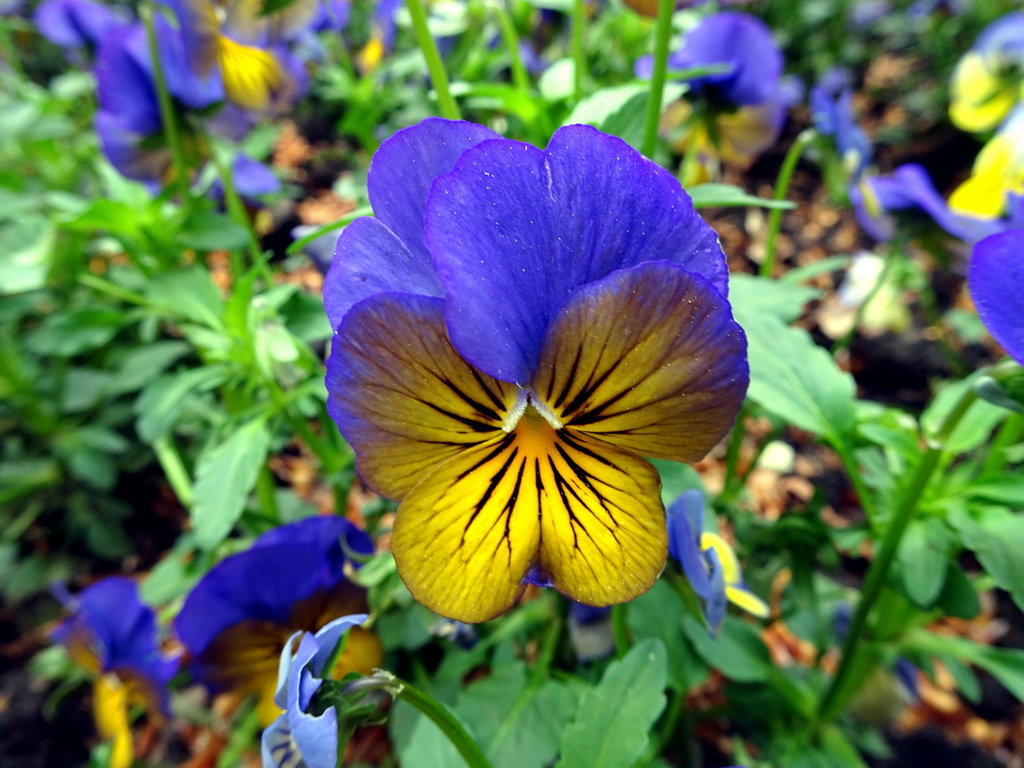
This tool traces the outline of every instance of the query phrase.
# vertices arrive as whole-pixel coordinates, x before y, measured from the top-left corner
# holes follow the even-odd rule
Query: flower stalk
[[[808,146],[813,142],[817,135],[813,129],[807,129],[800,134],[793,143],[785,157],[778,176],[773,197],[774,201],[780,201],[785,199],[797,164]],[[780,207],[770,211],[769,218],[764,259],[759,270],[759,275],[763,277],[771,277],[775,265],[778,235],[780,230],[783,211]]]
[[[664,87],[666,79],[669,50],[672,28],[672,19],[675,6],[674,0],[659,0],[656,30],[653,71],[651,77],[641,152],[647,157],[651,157],[655,148],[661,111]]]
[[[159,52],[152,6],[147,3],[140,7],[140,15],[146,28],[148,45],[153,65],[153,74],[164,131],[170,150],[175,173],[175,179],[183,204],[187,210],[191,208],[191,187],[187,164],[178,123]]]
[[[852,676],[855,670],[858,652],[871,612],[883,589],[903,536],[916,511],[919,502],[944,454],[944,445],[964,416],[978,398],[973,389],[967,389],[946,417],[917,466],[910,480],[897,502],[891,522],[883,540],[881,549],[868,570],[862,590],[862,596],[853,615],[843,644],[840,665],[820,701],[817,723],[827,722],[837,716],[856,689]]]
[[[454,120],[461,119],[461,113],[457,103],[451,93],[448,79],[445,68],[435,41],[429,30],[427,15],[422,0],[406,0],[406,4],[412,18],[413,29],[419,46],[425,58],[432,83],[437,93],[439,109],[442,117]]]

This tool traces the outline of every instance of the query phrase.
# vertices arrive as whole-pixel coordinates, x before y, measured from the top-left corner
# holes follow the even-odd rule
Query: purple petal
[[[709,626],[710,635],[715,636],[720,629],[726,614],[727,604],[726,587],[723,567],[714,549],[710,549],[705,552],[705,557],[709,567],[710,575],[710,584],[709,595],[706,600],[705,607],[705,613]]]
[[[99,45],[108,32],[127,22],[119,10],[115,11],[106,5],[90,0],[46,0],[36,8],[34,20],[41,34],[50,41],[64,48],[74,48]]]
[[[682,47],[672,58],[672,67],[682,69],[717,64],[731,64],[731,71],[689,80],[695,85],[712,86],[720,97],[735,105],[749,105],[771,100],[777,89],[783,66],[782,54],[772,37],[771,30],[757,18],[743,13],[728,11],[713,14],[707,17],[685,37]]]
[[[376,217],[402,241],[414,257],[429,264],[430,256],[424,242],[424,220],[426,201],[434,179],[450,172],[463,152],[483,141],[498,138],[498,134],[482,126],[466,122],[429,118],[411,127],[399,131],[383,143],[373,157],[367,179],[368,196]],[[407,290],[403,285],[394,285],[393,290]]]
[[[95,69],[99,109],[112,115],[122,130],[147,135],[160,130],[162,123],[157,95],[148,53],[140,59],[136,50],[145,37],[145,30],[139,25],[118,29],[106,37],[98,51]]]
[[[322,681],[310,677],[308,666],[321,647],[313,635],[303,635],[290,669],[288,686],[286,715],[291,736],[303,759],[304,764],[309,768],[336,768],[338,743],[337,714],[333,706],[318,716],[306,714],[305,709]]]
[[[465,153],[452,173],[435,181],[427,205],[426,236],[446,298],[446,317],[453,342],[463,356],[481,370],[500,380],[526,382],[531,377],[549,322],[575,288],[600,279],[615,270],[655,260],[666,260],[706,277],[724,296],[727,276],[725,260],[714,233],[695,212],[689,198],[673,176],[618,139],[590,127],[576,125],[557,130],[545,152],[525,144],[503,140],[485,142]]]
[[[703,494],[698,490],[683,491],[666,509],[666,515],[669,534],[669,553],[682,567],[695,592],[702,598],[707,599],[711,596],[711,583],[704,557],[699,546],[702,528],[701,523],[703,512]]]
[[[381,220],[367,217],[355,220],[342,232],[324,283],[323,294],[325,309],[332,328],[337,329],[348,310],[358,302],[379,293],[394,291],[429,297],[441,297],[442,290],[429,259],[418,253],[413,253]]]
[[[968,284],[970,293],[980,317],[988,330],[1010,356],[1019,363],[1024,364],[1024,293],[1019,289],[1024,283],[1024,229],[1016,229],[988,237],[975,245],[968,269]]]

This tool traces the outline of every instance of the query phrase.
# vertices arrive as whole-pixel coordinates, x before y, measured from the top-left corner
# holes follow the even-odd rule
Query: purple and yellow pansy
[[[367,190],[377,218],[358,219],[342,233],[325,285],[325,309],[336,332],[326,372],[330,413],[355,451],[358,473],[379,494],[400,500],[391,545],[400,575],[416,599],[445,617],[470,622],[488,620],[513,606],[528,580],[546,583],[578,602],[601,606],[626,601],[646,591],[664,567],[667,539],[658,473],[642,456],[692,462],[704,456],[731,427],[748,383],[745,336],[730,314],[725,259],[714,232],[702,221],[674,177],[623,142],[585,125],[558,129],[545,150],[503,138],[479,125],[430,118],[384,142],[371,163]]]
[[[65,646],[73,660],[89,672],[94,678],[93,704],[95,723],[100,736],[111,743],[110,768],[128,768],[133,760],[134,748],[131,730],[131,707],[142,706],[150,716],[160,717],[167,712],[167,684],[178,669],[178,661],[162,653],[159,646],[156,617],[152,609],[141,603],[136,583],[124,577],[111,577],[95,583],[75,597],[63,598],[72,615],[53,630],[50,639]]]
[[[191,655],[193,676],[213,690],[258,695],[261,721],[268,726],[281,712],[274,702],[279,658],[289,637],[297,631],[316,632],[335,618],[363,611],[366,607],[365,591],[347,578],[356,565],[351,558],[373,554],[371,538],[351,523],[338,517],[314,517],[274,529],[257,538],[249,550],[228,557],[213,567],[188,595],[174,625],[178,635]],[[336,668],[343,674],[352,671],[368,673],[380,663],[382,651],[376,636],[364,629],[355,629]]]

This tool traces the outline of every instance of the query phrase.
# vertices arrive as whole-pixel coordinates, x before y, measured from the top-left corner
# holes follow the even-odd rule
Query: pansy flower
[[[859,184],[851,188],[850,195],[858,221],[868,234],[880,241],[892,239],[895,231],[894,213],[919,211],[927,215],[940,227],[952,236],[969,243],[975,242],[1006,227],[1000,223],[983,221],[959,214],[953,210],[936,189],[926,170],[918,164],[904,164],[890,174],[878,176],[865,175]]]
[[[828,73],[810,90],[809,103],[813,124],[820,135],[833,138],[845,171],[852,180],[858,180],[873,155],[871,142],[863,128],[855,120],[852,107],[853,95],[847,70],[833,69]]]
[[[282,9],[264,14],[261,0],[232,0],[222,3],[211,0],[165,0],[177,17],[186,45],[186,53],[190,65],[198,75],[207,76],[215,71],[219,72],[228,99],[244,108],[259,112],[294,99],[299,91],[291,56],[285,47],[288,42],[310,27],[317,19],[320,0],[295,0]]]
[[[345,668],[343,651],[334,670],[326,668],[340,641],[344,643],[346,649],[368,617],[364,614],[346,616],[332,621],[315,633],[297,633],[289,638],[281,652],[275,694],[276,705],[284,712],[262,733],[261,748],[264,768],[335,768],[338,764],[338,720],[336,708],[332,706],[317,714],[309,711],[315,695],[322,685],[325,678],[342,677],[351,670]]]
[[[140,181],[161,183],[166,181],[171,164],[170,152],[163,138],[163,122],[158,99],[152,58],[145,28],[141,23],[117,28],[107,34],[99,48],[95,70],[99,105],[94,120],[102,151],[113,166],[124,176]],[[168,89],[176,104],[183,108],[201,109],[223,100],[223,88],[216,78],[195,76],[185,62],[184,45],[179,32],[161,18],[156,20],[155,29],[161,66]],[[184,138],[187,152],[195,158],[199,154],[195,139],[186,130]]]
[[[703,599],[707,621],[712,632],[716,634],[724,618],[728,601],[756,616],[765,619],[769,614],[768,606],[745,586],[737,555],[719,534],[703,530],[703,494],[696,489],[683,492],[667,509],[667,520],[669,535],[669,553],[679,564],[697,595]]]
[[[959,61],[952,74],[950,116],[954,124],[965,131],[980,132],[996,128],[1019,102],[1024,101],[1024,12],[1017,11],[994,22],[985,29],[971,48]]]
[[[391,541],[399,573],[416,599],[443,616],[468,622],[486,621],[513,606],[528,579],[549,585],[578,602],[603,606],[628,600],[648,590],[664,565],[667,543],[657,472],[642,456],[692,462],[702,457],[730,429],[747,385],[746,342],[726,300],[727,268],[717,239],[673,176],[622,142],[585,125],[558,129],[544,151],[468,123],[429,119],[382,143],[368,171],[368,194],[377,218],[358,218],[340,236],[324,290],[327,313],[336,332],[327,366],[328,410],[355,451],[358,473],[380,495],[400,500]]]
[[[167,684],[177,669],[177,661],[161,654],[158,643],[156,617],[152,609],[141,603],[136,583],[126,578],[113,576],[93,584],[74,598],[68,596],[63,599],[73,614],[52,632],[51,638],[67,648],[71,657],[95,678],[93,705],[97,729],[103,738],[112,742],[110,768],[128,768],[132,762],[134,750],[130,725],[130,707],[143,706],[151,716],[162,716],[167,710]]]
[[[365,591],[348,580],[346,570],[354,567],[350,555],[370,555],[374,548],[368,536],[351,523],[339,517],[314,517],[274,529],[257,538],[250,549],[228,557],[212,568],[187,597],[174,627],[192,657],[195,677],[215,691],[258,694],[261,719],[266,726],[281,712],[274,703],[278,660],[288,638],[296,631],[315,632],[336,617],[366,610]],[[361,629],[355,630],[339,663],[338,670],[369,672],[380,662],[381,648],[376,636]]]
[[[1024,282],[1024,229],[1014,229],[988,237],[975,245],[968,269],[968,285],[971,296],[980,318],[993,337],[1014,360],[1024,365],[1024,295],[1019,288]]]
[[[669,105],[662,123],[675,137],[674,143],[679,149],[696,151],[703,170],[700,181],[714,174],[708,169],[718,160],[735,163],[747,163],[774,143],[780,135],[791,93],[782,77],[783,57],[768,27],[756,17],[732,11],[711,14],[684,36],[681,47],[669,56],[669,71],[721,65],[725,71],[688,78],[689,91],[684,99]],[[635,68],[638,77],[649,78],[654,60],[648,56],[638,60]]]

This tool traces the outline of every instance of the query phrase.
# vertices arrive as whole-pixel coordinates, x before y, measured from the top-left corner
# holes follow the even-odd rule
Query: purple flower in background
[[[781,51],[774,41],[771,30],[756,17],[738,12],[729,11],[711,14],[685,36],[681,47],[670,55],[668,63],[670,71],[717,65],[725,67],[723,72],[687,78],[686,82],[698,93],[732,106],[747,106],[776,100],[783,67],[783,59]],[[648,56],[638,60],[636,67],[637,76],[649,79],[654,59]]]
[[[1014,229],[991,236],[975,244],[968,269],[968,285],[971,296],[980,318],[993,337],[1014,360],[1024,365],[1024,293],[1019,289],[1024,283],[1024,229]]]
[[[263,733],[261,741],[263,768],[294,768],[299,765],[308,768],[335,768],[338,764],[338,720],[336,708],[332,705],[319,714],[312,714],[308,710],[324,679],[332,677],[337,670],[325,669],[339,643],[347,639],[343,636],[367,621],[366,613],[337,618],[315,633],[295,633],[285,644],[280,656],[274,702],[283,712]],[[293,655],[292,650],[297,639],[299,644]]]
[[[868,234],[880,241],[892,239],[895,223],[891,214],[898,211],[920,211],[931,217],[934,222],[949,234],[968,243],[973,243],[1005,228],[1005,223],[981,220],[954,213],[936,189],[924,168],[916,164],[909,164],[898,167],[892,174],[882,176],[864,176],[861,183],[850,190],[851,198],[859,222]]]
[[[610,656],[615,650],[614,632],[611,621],[611,607],[593,607],[570,600],[568,612],[568,627],[570,640],[578,660],[585,663]]]
[[[178,661],[161,653],[158,641],[156,617],[152,609],[140,602],[137,585],[128,578],[112,577],[97,582],[84,590],[76,597],[60,595],[72,614],[53,631],[50,639],[65,646],[72,658],[94,676],[94,711],[97,729],[102,737],[113,742],[110,761],[112,768],[126,768],[131,764],[133,751],[130,723],[130,707],[142,706],[152,715],[161,716],[167,712],[167,684],[178,668]]]
[[[872,146],[867,134],[855,121],[852,106],[853,92],[849,82],[849,75],[845,70],[835,69],[823,77],[811,90],[809,100],[814,126],[821,135],[833,137],[838,152],[848,173],[854,180],[858,179],[872,156]]]
[[[669,105],[661,123],[672,135],[673,144],[683,151],[695,141],[700,168],[686,183],[705,180],[716,175],[714,167],[717,159],[746,164],[778,140],[794,90],[782,77],[783,57],[767,26],[756,17],[732,11],[711,14],[685,35],[681,47],[669,57],[669,71],[712,66],[723,68],[721,72],[684,78],[691,88],[684,99]],[[636,62],[635,70],[638,78],[650,78],[654,59],[647,55]],[[697,100],[703,105],[699,110],[692,106]]]
[[[730,314],[725,259],[714,233],[700,218],[674,177],[618,139],[579,124],[558,129],[545,150],[505,139],[479,125],[430,118],[382,143],[369,169],[368,192],[376,217],[356,219],[342,234],[324,288],[325,306],[335,334],[327,369],[328,410],[355,452],[358,473],[383,496],[400,499],[391,544],[400,574],[415,598],[445,617],[468,622],[488,620],[513,606],[528,577],[547,582],[577,602],[606,606],[646,592],[664,565],[667,541],[657,473],[641,455],[690,462],[704,455],[731,427],[748,381],[745,336]]]
[[[262,723],[269,724],[280,712],[274,705],[277,663],[287,639],[296,631],[316,631],[337,617],[366,609],[365,590],[347,580],[346,569],[353,567],[348,554],[370,555],[374,547],[369,537],[346,519],[335,517],[313,517],[269,531],[256,539],[250,549],[229,556],[212,568],[188,595],[174,625],[178,635],[193,657],[193,670],[197,679],[215,691],[230,690],[258,694]],[[342,668],[368,672],[379,663],[381,652],[376,636],[359,629],[350,639],[341,662]]]
[[[36,8],[34,20],[41,34],[49,41],[64,48],[73,48],[97,47],[108,32],[127,23],[125,15],[105,4],[91,0],[45,0]]]
[[[114,167],[124,176],[141,181],[162,183],[166,178],[171,163],[169,151],[160,137],[163,127],[146,30],[141,23],[114,29],[104,39],[99,48],[95,71],[97,82],[99,108],[95,116],[95,125],[103,152]],[[202,109],[223,100],[223,87],[216,77],[201,78],[193,74],[184,59],[184,48],[179,32],[162,19],[156,19],[156,31],[161,63],[169,92],[185,108]]]

